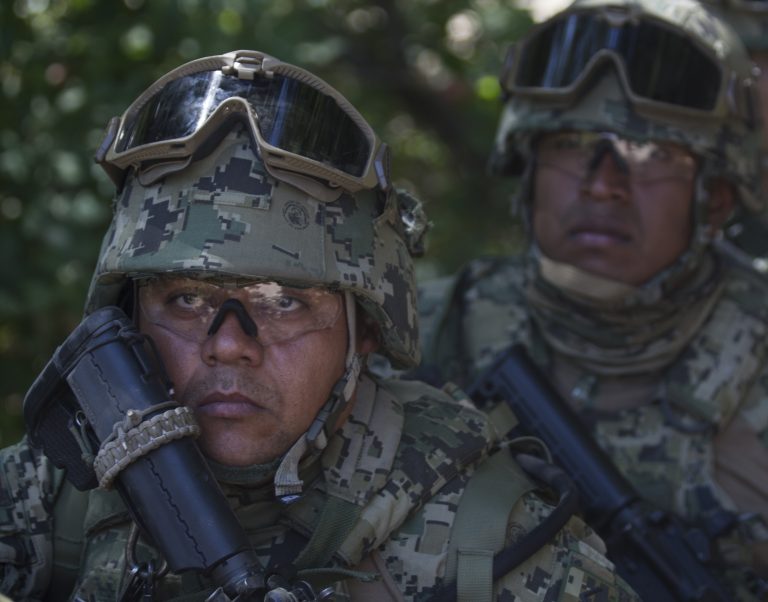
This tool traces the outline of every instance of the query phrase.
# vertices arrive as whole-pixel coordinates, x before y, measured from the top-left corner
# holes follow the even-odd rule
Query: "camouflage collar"
[[[597,374],[616,375],[635,374],[659,369],[670,364],[696,333],[711,312],[723,289],[722,271],[711,253],[704,254],[695,270],[673,288],[659,298],[655,295],[648,295],[644,287],[629,289],[627,295],[602,299],[590,298],[554,284],[544,277],[538,253],[533,253],[528,260],[525,292],[533,320],[550,347],[575,360]]]

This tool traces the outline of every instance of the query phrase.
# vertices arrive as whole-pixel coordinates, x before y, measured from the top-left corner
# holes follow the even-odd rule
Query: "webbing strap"
[[[505,547],[508,520],[512,509],[520,498],[535,487],[514,461],[507,450],[500,450],[480,465],[469,481],[459,502],[450,537],[445,578],[446,582],[456,579],[459,602],[490,602],[493,597],[493,555]]]
[[[501,440],[520,423],[512,408],[509,403],[503,402],[495,405],[488,409],[486,413],[489,419],[489,423]]]
[[[460,548],[458,552],[457,601],[493,602],[493,552],[488,550],[464,549]],[[506,529],[499,529],[502,533]]]
[[[324,505],[316,527],[313,532],[308,543],[297,558],[294,564],[299,569],[317,568],[326,566],[331,560],[355,525],[361,513],[361,507],[345,500],[329,495]]]

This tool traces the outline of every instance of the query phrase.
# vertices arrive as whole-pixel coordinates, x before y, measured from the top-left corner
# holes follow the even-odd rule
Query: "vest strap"
[[[477,469],[471,477],[459,502],[451,534],[447,558],[445,581],[450,582],[456,579],[459,602],[491,602],[493,598],[493,555],[505,547],[507,526],[512,509],[521,497],[536,487],[516,464],[512,462],[507,450],[503,449],[493,455]]]
[[[492,550],[474,549],[466,549],[460,548],[458,552],[457,601],[493,602],[493,554]],[[498,529],[504,533],[505,530]]]
[[[294,564],[299,570],[326,566],[347,536],[353,529],[361,513],[361,507],[345,500],[329,495],[323,507],[318,523],[311,536],[309,541],[297,558]]]

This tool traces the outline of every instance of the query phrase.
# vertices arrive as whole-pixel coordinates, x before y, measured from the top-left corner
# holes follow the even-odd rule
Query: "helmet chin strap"
[[[303,482],[299,476],[299,463],[308,451],[317,455],[327,446],[328,440],[335,430],[340,416],[345,411],[355,392],[363,361],[362,356],[356,352],[357,343],[356,324],[356,304],[354,296],[351,292],[345,291],[344,296],[347,322],[348,342],[344,373],[334,386],[328,399],[322,407],[307,431],[292,445],[283,458],[275,474],[275,496],[285,503],[292,503],[302,494]]]

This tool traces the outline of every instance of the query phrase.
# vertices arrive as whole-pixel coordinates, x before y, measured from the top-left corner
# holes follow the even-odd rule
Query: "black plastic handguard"
[[[536,436],[547,445],[556,463],[561,466],[577,485],[585,519],[605,539],[608,549],[607,557],[616,564],[618,573],[633,587],[643,600],[658,602],[729,602],[734,599],[715,574],[711,565],[712,554],[710,541],[697,529],[690,528],[675,516],[662,511],[643,500],[595,441],[578,416],[565,402],[528,355],[524,347],[516,345],[500,355],[467,392],[480,406],[502,402],[507,402],[519,420],[518,432]]]
[[[125,421],[129,412],[145,421],[176,405],[172,403],[173,393],[159,358],[146,337],[138,332],[131,320],[118,307],[105,307],[87,316],[56,351],[25,397],[24,415],[31,444],[42,448],[55,465],[66,470],[67,476],[77,488],[84,490],[97,486],[92,460],[104,442],[113,438],[117,425],[131,426]],[[116,474],[115,486],[135,520],[175,572],[194,570],[209,575],[233,599],[247,592],[262,595],[264,588],[264,574],[244,532],[193,439],[188,436],[166,441],[135,459]]]

